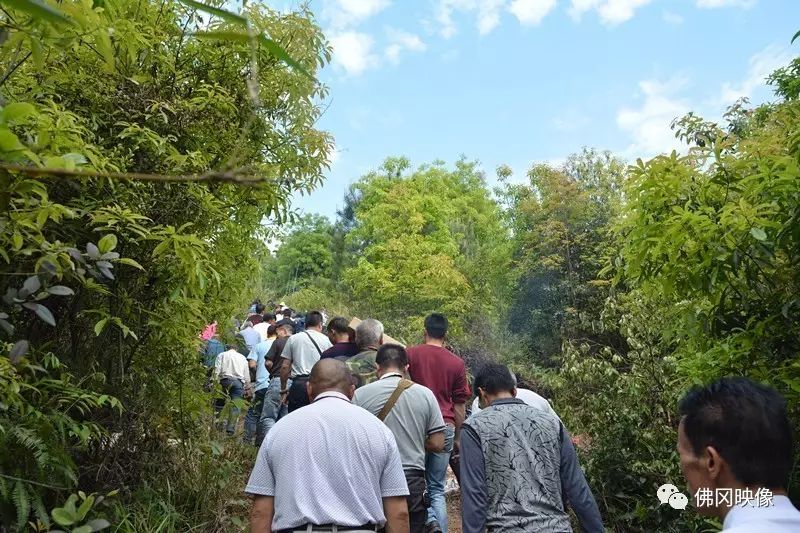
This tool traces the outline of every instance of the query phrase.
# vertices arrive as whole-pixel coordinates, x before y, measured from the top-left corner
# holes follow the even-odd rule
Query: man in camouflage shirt
[[[357,388],[377,380],[377,369],[376,356],[378,348],[383,344],[383,339],[384,327],[380,321],[373,319],[366,319],[357,326],[355,332],[355,340],[360,350],[360,352],[346,361],[346,365],[355,379],[355,384]]]

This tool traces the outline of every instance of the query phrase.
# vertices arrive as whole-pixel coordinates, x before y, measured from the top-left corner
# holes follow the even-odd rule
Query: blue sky
[[[415,165],[439,159],[451,163],[462,155],[479,160],[491,183],[496,166],[508,163],[519,180],[533,161],[559,162],[583,146],[607,149],[630,161],[677,147],[668,123],[692,109],[708,118],[719,118],[726,106],[742,95],[757,103],[772,97],[763,77],[798,53],[800,44],[790,47],[789,40],[800,27],[800,0],[313,0],[310,4],[334,49],[334,61],[320,76],[331,89],[327,109],[318,126],[333,133],[337,148],[324,185],[307,196],[296,196],[292,205],[304,212],[318,213],[334,218],[348,185],[392,155],[406,155]],[[284,8],[298,3],[282,2]]]

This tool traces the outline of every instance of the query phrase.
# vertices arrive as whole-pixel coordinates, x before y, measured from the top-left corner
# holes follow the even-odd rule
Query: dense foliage
[[[287,198],[296,190],[310,190],[320,182],[331,144],[330,136],[314,127],[327,89],[309,76],[330,59],[323,36],[308,12],[282,14],[256,4],[243,10],[252,35],[270,35],[256,42],[196,36],[198,30],[231,34],[240,19],[213,17],[174,1],[107,0],[103,2],[68,2],[32,16],[29,2],[14,3],[0,15],[0,229],[0,283],[4,352],[0,365],[0,523],[20,528],[26,523],[78,525],[74,500],[58,518],[48,511],[77,488],[90,492],[122,489],[105,514],[130,531],[226,529],[242,515],[235,498],[248,462],[236,445],[215,443],[208,421],[210,395],[202,391],[204,373],[197,355],[199,329],[214,318],[223,324],[252,297],[252,287],[261,286],[269,233],[261,223],[267,217],[286,219]],[[287,68],[275,55],[285,48],[300,68]]]
[[[312,76],[329,61],[330,51],[310,12],[278,13],[260,4],[246,6],[240,15],[206,9],[189,0],[42,3],[16,0],[0,14],[0,399],[0,528],[98,530],[113,522],[121,531],[230,530],[242,527],[247,501],[239,494],[254,450],[220,439],[213,429],[196,336],[203,324],[217,319],[226,335],[228,320],[260,290],[261,296],[282,297],[292,308],[381,319],[390,334],[412,344],[420,340],[424,315],[439,310],[452,319],[450,342],[474,369],[484,359],[501,358],[551,396],[568,429],[581,436],[584,466],[609,528],[618,532],[703,530],[713,523],[658,505],[654,490],[663,482],[681,483],[675,446],[676,402],[687,386],[728,374],[747,375],[777,388],[789,401],[794,427],[800,422],[800,59],[770,76],[778,101],[753,108],[740,101],[719,125],[690,114],[674,123],[688,150],[626,165],[609,154],[585,149],[558,165],[534,165],[523,179],[498,168],[499,187],[492,191],[476,161],[436,162],[413,168],[407,159],[394,157],[354,182],[336,221],[310,215],[294,221],[286,203],[294,191],[311,191],[321,180],[333,139],[315,127],[327,89]]]
[[[356,181],[333,228],[327,227],[334,267],[331,278],[307,284],[290,298],[304,304],[377,317],[406,340],[416,342],[421,318],[432,309],[446,312],[456,324],[450,340],[474,367],[486,358],[501,358],[552,398],[569,429],[582,437],[584,466],[609,528],[615,531],[698,531],[719,529],[712,521],[659,505],[654,492],[665,481],[682,485],[676,450],[676,404],[687,387],[726,375],[746,375],[777,388],[789,401],[793,425],[799,429],[798,239],[800,235],[800,144],[798,95],[800,59],[771,76],[779,101],[750,109],[741,101],[729,109],[722,124],[707,123],[692,113],[674,122],[675,132],[687,145],[685,152],[662,155],[627,167],[609,154],[584,149],[559,166],[534,164],[523,182],[503,167],[497,170],[500,183],[493,198],[475,166],[462,160],[450,171],[438,163],[410,172],[405,158],[389,158],[381,169]]]

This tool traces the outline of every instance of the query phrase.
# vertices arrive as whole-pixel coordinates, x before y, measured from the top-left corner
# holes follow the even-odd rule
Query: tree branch
[[[202,174],[170,175],[138,173],[92,171],[88,170],[49,168],[35,167],[4,163],[0,163],[0,169],[32,176],[49,176],[63,178],[73,177],[82,178],[105,178],[123,180],[167,182],[212,182],[216,181],[229,182],[252,186],[267,181],[260,177],[237,174],[235,171],[218,172],[210,171]]]

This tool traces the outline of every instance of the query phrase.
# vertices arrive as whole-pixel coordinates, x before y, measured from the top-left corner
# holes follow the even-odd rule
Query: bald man
[[[350,403],[355,390],[344,362],[333,359],[323,359],[315,364],[310,374],[307,389],[311,404],[282,418],[270,431],[261,446],[256,463],[245,491],[254,496],[251,517],[251,533],[327,532],[337,531],[360,532],[377,531],[384,527],[387,533],[408,533],[409,525],[406,497],[409,493],[395,439],[390,430],[371,413]]]

